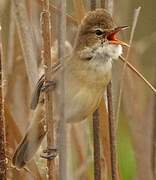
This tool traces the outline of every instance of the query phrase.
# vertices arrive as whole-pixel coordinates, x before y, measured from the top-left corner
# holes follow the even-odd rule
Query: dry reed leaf
[[[14,16],[15,18],[18,31],[18,33],[21,45],[24,59],[25,60],[26,68],[30,85],[30,88],[33,89],[36,83],[38,76],[37,60],[37,56],[35,48],[34,49],[35,45],[33,39],[33,34],[31,26],[28,18],[28,14],[25,1],[15,0],[11,2],[13,3],[12,4],[14,9]]]
[[[7,71],[7,75],[6,80],[7,78],[6,94],[5,99],[8,104],[13,117],[16,119],[16,122],[20,128],[22,132],[24,132],[28,122],[29,118],[29,110],[30,90],[29,86],[28,81],[24,60],[22,56],[22,52],[18,36],[17,29],[15,26],[14,34],[11,34],[15,36],[14,37],[13,40],[10,33],[9,44],[11,43],[12,45],[9,49],[7,53],[8,53],[8,57],[10,57],[10,61],[4,63],[6,63]],[[10,31],[12,30],[11,28]]]
[[[16,123],[16,122],[12,116],[9,110],[8,105],[5,104],[4,113],[5,111],[6,122],[8,130],[11,130],[15,137],[16,142],[19,143],[21,141],[22,137],[22,135]]]

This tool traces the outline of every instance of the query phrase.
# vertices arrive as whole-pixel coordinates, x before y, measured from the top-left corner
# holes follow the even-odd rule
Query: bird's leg
[[[40,155],[40,157],[45,159],[52,160],[57,156],[57,149],[56,148],[52,148],[48,147],[42,151],[44,152],[42,153],[47,153],[47,155]],[[41,90],[42,92],[52,90],[56,87],[56,82],[54,81],[46,81],[44,85],[42,86]],[[55,152],[52,154],[50,154],[50,150],[51,151]],[[43,100],[44,102],[44,99]]]
[[[49,153],[51,151],[57,152],[57,148],[54,148],[48,147],[42,151],[44,152],[42,153]]]
[[[42,86],[41,90],[42,92],[45,91],[52,90],[56,87],[56,83],[53,79],[52,81],[46,81],[44,85]]]
[[[41,155],[39,156],[45,159],[52,160],[56,157],[58,153],[57,154],[57,149],[56,148],[52,148],[48,147],[42,151],[44,152],[42,153],[46,153],[49,155]],[[49,154],[51,150],[52,151],[55,152],[53,154]]]

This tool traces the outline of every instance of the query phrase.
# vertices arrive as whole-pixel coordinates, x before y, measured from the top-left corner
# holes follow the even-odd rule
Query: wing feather
[[[30,108],[34,110],[36,107],[39,101],[40,96],[42,87],[43,87],[45,80],[45,75],[43,74],[38,81],[32,95],[32,99],[31,101]],[[56,63],[52,68],[52,74],[55,74],[61,67],[61,66],[60,62]]]

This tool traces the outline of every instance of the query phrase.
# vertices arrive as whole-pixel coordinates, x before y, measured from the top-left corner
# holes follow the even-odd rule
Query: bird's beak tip
[[[128,44],[115,38],[115,35],[122,30],[124,30],[130,27],[126,25],[121,25],[123,26],[119,26],[114,29],[111,33],[107,35],[107,40],[108,38],[109,43],[121,45],[128,47],[130,47]]]

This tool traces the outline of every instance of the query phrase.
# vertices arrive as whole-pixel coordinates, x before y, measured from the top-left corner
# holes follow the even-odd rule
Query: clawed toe
[[[41,91],[53,90],[55,88],[56,84],[56,82],[54,81],[48,81],[42,86]]]
[[[49,155],[40,155],[40,157],[45,159],[52,160],[57,156],[57,149],[56,148],[52,148],[48,147],[42,151],[44,152],[42,153],[46,153]],[[48,154],[51,152],[49,151],[54,151],[54,153],[52,154]]]
[[[40,155],[40,157],[45,159],[52,160],[57,156],[57,153],[53,153],[55,154],[45,155]]]
[[[51,151],[57,152],[57,148],[54,148],[48,147],[42,151],[44,152],[42,153],[49,153]]]

